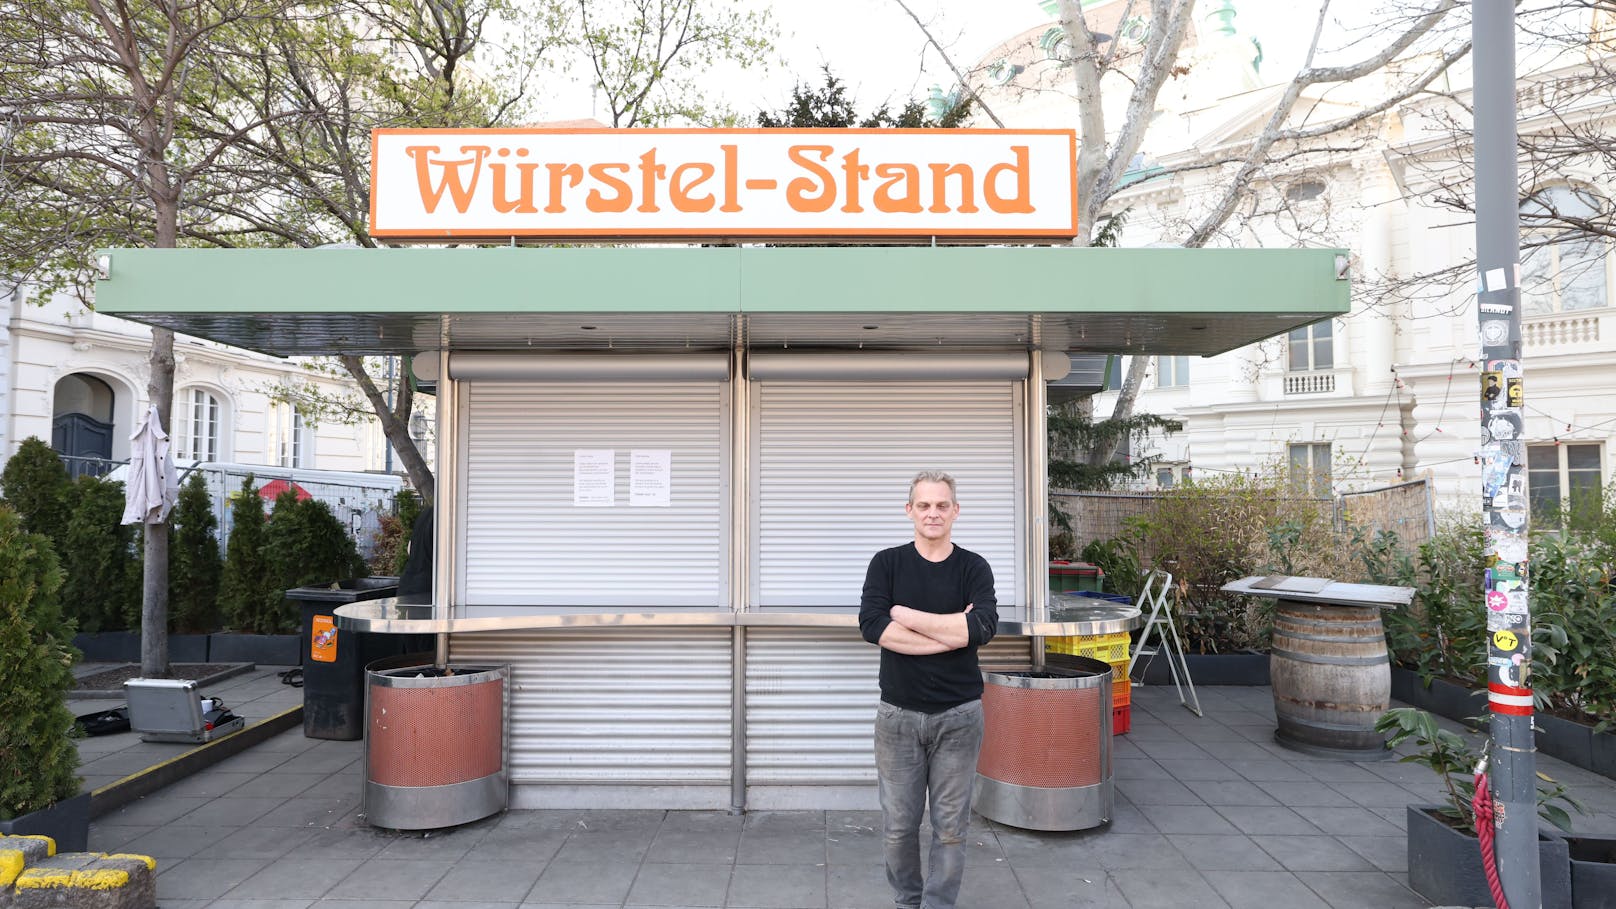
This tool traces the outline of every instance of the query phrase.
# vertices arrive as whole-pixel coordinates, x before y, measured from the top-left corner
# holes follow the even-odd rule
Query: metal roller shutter
[[[755,382],[754,404],[753,515],[756,545],[752,574],[752,604],[764,608],[857,607],[868,559],[878,550],[911,540],[915,531],[902,510],[910,481],[918,469],[944,469],[955,476],[962,511],[954,532],[954,541],[986,558],[994,570],[1000,607],[1020,605],[1023,479],[1019,471],[1023,404],[1018,383],[1002,382],[918,382],[875,385],[829,382]]]
[[[465,513],[459,598],[475,616],[481,607],[521,606],[721,608],[727,606],[727,414],[722,382],[614,383],[469,383],[464,465]],[[637,449],[671,451],[672,479],[671,508],[629,506],[630,452]],[[615,450],[616,487],[614,507],[573,506],[574,452],[579,449]]]
[[[727,628],[617,629],[550,632],[489,632],[451,636],[451,660],[458,663],[501,663],[511,665],[510,767],[512,784],[570,784],[719,785],[727,788],[731,779],[732,689],[731,631]]]

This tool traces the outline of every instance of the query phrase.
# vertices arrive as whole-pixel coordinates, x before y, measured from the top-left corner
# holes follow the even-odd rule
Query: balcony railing
[[[1334,372],[1296,372],[1285,374],[1283,378],[1283,390],[1285,395],[1329,394],[1334,392],[1336,387],[1336,377]]]
[[[1574,344],[1595,343],[1600,341],[1600,316],[1596,314],[1561,314],[1549,317],[1533,317],[1522,322],[1522,339],[1525,347],[1561,347]]]

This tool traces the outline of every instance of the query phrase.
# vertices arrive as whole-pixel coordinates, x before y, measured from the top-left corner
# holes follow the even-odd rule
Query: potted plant
[[[75,719],[65,706],[64,694],[72,685],[71,667],[79,654],[70,646],[71,628],[62,616],[56,597],[63,575],[50,543],[43,535],[24,532],[15,511],[0,506],[0,833],[50,835],[62,851],[83,851],[87,846],[90,793],[80,791],[77,751],[71,739]]]
[[[1458,733],[1442,728],[1430,713],[1412,708],[1396,708],[1383,713],[1375,728],[1387,735],[1389,748],[1411,741],[1417,750],[1399,760],[1424,766],[1436,773],[1446,789],[1446,801],[1439,805],[1412,805],[1407,807],[1407,847],[1410,887],[1436,905],[1491,906],[1472,804],[1475,791],[1474,772],[1483,757]],[[1569,857],[1565,840],[1539,830],[1539,853],[1542,907],[1572,907]],[[1587,813],[1562,785],[1539,772],[1537,799],[1539,817],[1562,831],[1571,831],[1570,809]]]

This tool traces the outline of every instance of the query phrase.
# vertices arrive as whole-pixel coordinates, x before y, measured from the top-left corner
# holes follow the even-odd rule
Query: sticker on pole
[[[337,660],[338,635],[332,615],[314,615],[312,624],[310,642],[310,659],[317,662],[331,663]]]
[[[1514,632],[1507,630],[1499,630],[1493,634],[1493,644],[1501,652],[1510,653],[1516,650],[1520,644],[1519,638]]]

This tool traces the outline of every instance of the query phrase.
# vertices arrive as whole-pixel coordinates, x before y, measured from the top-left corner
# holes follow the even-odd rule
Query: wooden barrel
[[[1278,722],[1277,742],[1303,752],[1362,760],[1386,757],[1385,738],[1372,727],[1390,703],[1390,669],[1381,616],[1377,608],[1313,604],[1281,599],[1277,601],[1271,660],[1272,690]]]

